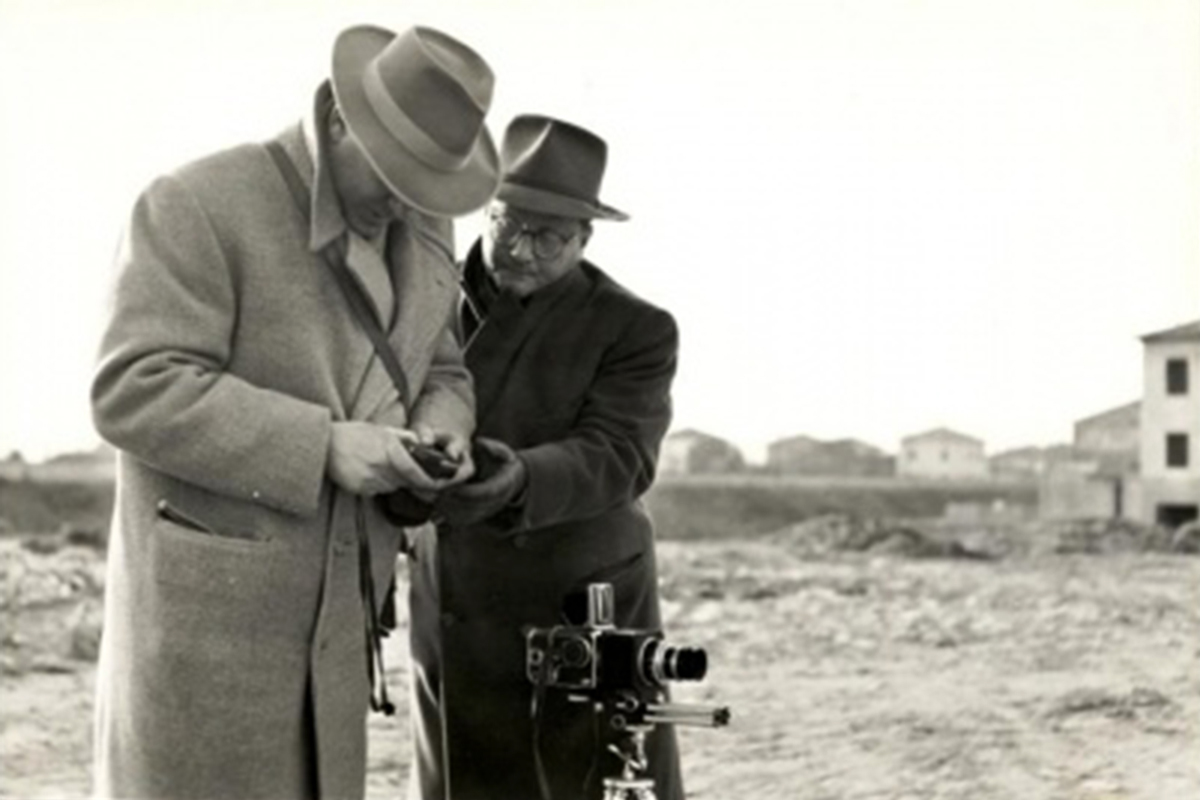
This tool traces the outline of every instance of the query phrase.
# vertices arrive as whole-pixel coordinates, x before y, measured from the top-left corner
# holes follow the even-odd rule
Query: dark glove
[[[515,452],[502,441],[480,437],[472,443],[472,458],[477,472],[469,482],[450,487],[441,493],[434,502],[434,514],[452,526],[459,527],[490,519],[507,510],[516,510],[528,482],[527,469]]]
[[[376,501],[384,517],[396,526],[408,527],[421,525],[430,520],[434,510],[433,504],[417,497],[410,491],[406,489],[399,489],[390,493],[377,496]]]

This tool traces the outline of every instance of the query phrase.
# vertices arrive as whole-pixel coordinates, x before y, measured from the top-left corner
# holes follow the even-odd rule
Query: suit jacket
[[[157,180],[139,197],[118,257],[119,276],[93,388],[94,421],[102,436],[120,450],[115,511],[110,543],[105,625],[97,687],[96,793],[114,797],[359,797],[364,791],[365,717],[369,693],[353,499],[333,486],[324,473],[333,421],[370,420],[399,427],[419,423],[469,434],[474,425],[471,383],[449,325],[458,290],[449,223],[414,214],[393,230],[386,250],[399,313],[388,337],[408,378],[414,404],[406,409],[322,259],[308,247],[309,230],[264,146],[248,144],[210,156]],[[394,566],[399,533],[367,507],[375,586],[387,588]],[[313,183],[312,165],[299,124],[277,138],[307,183]]]
[[[613,582],[619,626],[660,629],[652,524],[639,499],[654,480],[658,448],[671,417],[670,387],[676,368],[678,333],[672,316],[628,291],[587,261],[522,304],[502,297],[489,304],[477,290],[481,251],[476,244],[465,264],[465,322],[478,312],[485,318],[466,346],[466,359],[477,384],[478,433],[510,444],[527,467],[529,479],[524,505],[517,517],[458,529],[441,528],[436,536],[419,539],[411,590],[411,626],[416,684],[417,754],[414,775],[423,799],[539,798],[531,740],[530,685],[525,675],[523,626],[562,624],[563,598],[593,582]],[[617,772],[620,763],[594,742],[591,712],[556,695],[549,698],[541,727],[545,735],[541,754],[555,797],[578,797],[594,758],[599,758],[587,796],[599,796],[599,778]],[[651,747],[660,800],[681,796],[673,735],[656,733]]]

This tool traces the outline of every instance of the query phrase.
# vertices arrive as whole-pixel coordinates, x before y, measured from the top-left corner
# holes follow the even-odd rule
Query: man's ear
[[[328,117],[328,130],[331,141],[335,143],[340,141],[347,135],[348,130],[343,118],[337,105],[333,104]]]
[[[590,240],[593,228],[590,221],[585,220],[580,223],[580,235],[581,247],[586,247]]]

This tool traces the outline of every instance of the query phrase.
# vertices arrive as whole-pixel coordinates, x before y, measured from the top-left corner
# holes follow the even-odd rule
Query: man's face
[[[362,147],[335,110],[330,121],[329,153],[332,176],[347,225],[362,237],[370,239],[379,234],[395,216],[393,204],[399,202],[371,165]]]
[[[583,221],[524,210],[496,201],[488,208],[482,251],[485,266],[502,290],[508,290],[520,297],[524,297],[558,280],[581,261],[590,231]]]

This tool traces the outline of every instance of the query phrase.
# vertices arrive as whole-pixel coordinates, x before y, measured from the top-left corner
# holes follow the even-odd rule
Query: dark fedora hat
[[[481,208],[493,195],[499,183],[499,161],[495,146],[483,121],[492,101],[494,77],[490,67],[475,51],[448,35],[429,28],[415,27],[398,34],[372,26],[358,26],[343,30],[334,43],[331,81],[337,104],[348,127],[362,145],[370,162],[392,191],[422,211],[443,216],[458,216]]]
[[[627,214],[600,202],[598,197],[606,165],[607,146],[604,140],[583,128],[560,120],[538,115],[522,115],[515,118],[506,129],[502,146],[503,176],[496,199],[520,208],[569,218],[627,220]]]

